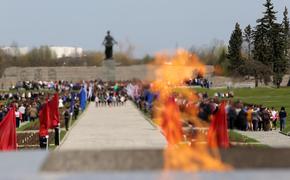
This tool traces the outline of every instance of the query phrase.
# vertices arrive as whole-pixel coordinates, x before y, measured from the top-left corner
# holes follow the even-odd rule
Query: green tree
[[[244,30],[244,34],[243,36],[244,40],[247,44],[247,50],[246,50],[248,54],[248,60],[251,59],[251,55],[253,40],[253,31],[251,25],[248,25]]]
[[[268,57],[269,51],[268,45],[269,41],[267,37],[267,31],[268,31],[265,20],[264,18],[257,20],[258,26],[257,24],[256,29],[254,32],[254,43],[253,56],[254,60],[260,61],[261,62],[266,65],[270,65],[270,61]]]
[[[255,78],[255,87],[257,87],[259,86],[259,82],[263,82],[266,84],[268,84],[271,80],[270,76],[272,75],[272,71],[270,67],[266,65],[259,61],[256,61],[251,59],[246,61],[244,61],[246,62],[237,69],[235,71],[233,74],[236,76],[251,76]]]
[[[272,63],[273,79],[273,83],[279,88],[281,83],[282,83],[283,76],[286,74],[288,67],[287,59],[285,55],[285,44],[282,25],[276,22],[277,18],[276,17],[276,13],[278,13],[274,11],[274,7],[272,2],[270,1],[272,0],[267,0],[265,5],[264,3],[265,8],[266,6],[266,10],[264,13],[264,17],[266,21],[266,26],[268,27],[267,36],[268,41],[269,39],[269,44],[268,49],[269,47],[269,51],[268,58],[271,65]]]
[[[285,74],[287,70],[287,62],[285,56],[284,49],[283,30],[281,24],[276,22],[277,18],[276,17],[276,11],[274,11],[274,6],[271,0],[266,0],[264,6],[266,9],[264,13],[264,17],[257,20],[258,25],[256,26],[256,30],[254,34],[254,59],[261,62],[266,65],[271,67],[273,72],[273,83],[279,88]]]
[[[284,42],[285,57],[290,61],[289,57],[290,41],[290,32],[289,25],[288,10],[286,6],[283,14],[284,17],[283,18],[282,26],[283,30]]]
[[[243,40],[242,35],[242,31],[239,24],[237,23],[236,22],[235,29],[232,34],[229,43],[228,50],[228,54],[229,64],[230,62],[229,68],[230,72],[232,72],[236,69],[240,67],[239,66],[243,64],[243,62],[241,52]]]
[[[275,23],[271,30],[271,49],[273,61],[273,82],[279,89],[281,82],[282,84],[282,80],[288,69],[288,64],[287,59],[285,55],[285,49],[284,40],[283,36],[282,31],[283,30],[280,24],[277,24]]]

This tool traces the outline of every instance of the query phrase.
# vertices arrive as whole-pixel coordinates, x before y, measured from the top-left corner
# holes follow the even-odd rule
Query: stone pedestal
[[[115,81],[116,79],[116,62],[113,60],[104,60],[103,63],[103,72],[104,70],[103,74],[105,78],[104,80],[109,81]]]

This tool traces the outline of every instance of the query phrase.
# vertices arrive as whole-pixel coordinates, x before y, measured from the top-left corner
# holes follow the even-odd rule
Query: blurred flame
[[[199,60],[197,56],[184,50],[178,50],[175,55],[171,56],[164,54],[157,54],[155,62],[158,67],[156,71],[156,80],[151,85],[151,90],[159,95],[154,107],[154,120],[161,128],[163,133],[167,139],[168,145],[164,152],[165,162],[165,170],[180,170],[192,172],[193,171],[206,170],[221,171],[230,169],[230,167],[222,163],[217,149],[210,149],[207,142],[207,135],[198,131],[188,136],[186,136],[183,130],[181,120],[185,120],[191,123],[194,127],[207,128],[208,124],[201,122],[197,116],[198,111],[197,108],[198,99],[192,89],[186,88],[178,88],[184,84],[184,80],[192,78],[194,73],[198,73],[205,74],[205,67]],[[187,102],[187,106],[182,109],[178,106],[175,100],[176,96],[182,96]],[[211,144],[215,144],[215,142],[211,142]]]

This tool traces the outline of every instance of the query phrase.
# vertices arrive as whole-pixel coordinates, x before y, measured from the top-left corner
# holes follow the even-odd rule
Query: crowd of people
[[[80,82],[74,83],[71,81],[67,81],[62,80],[58,81],[20,81],[10,87],[10,90],[23,91],[32,91],[51,90],[58,90],[62,91],[77,90],[81,89],[81,88],[84,83],[85,82]]]
[[[225,93],[215,93],[213,97],[209,97],[208,93],[196,93],[196,97],[197,97],[199,101],[191,102],[185,97],[180,93],[176,93],[172,95],[175,101],[181,110],[194,104],[194,105],[198,111],[197,115],[201,120],[206,122],[210,122],[212,116],[218,109],[222,101],[226,101],[227,104],[226,107],[228,126],[229,129],[236,129],[244,131],[267,131],[276,130],[279,122],[280,131],[284,131],[286,124],[287,113],[285,107],[282,107],[278,110],[273,107],[269,108],[262,105],[248,104],[244,103],[241,101],[233,101],[234,93],[230,91]],[[152,113],[152,109],[154,100],[158,98],[158,94],[150,93],[149,86],[143,85],[139,85],[131,97],[134,101],[139,109],[143,111]]]
[[[16,114],[15,112],[16,120],[16,126],[19,127],[21,122],[31,121],[35,121],[38,117],[38,113],[45,98],[45,93],[43,92],[24,92],[22,93],[16,92],[14,93],[0,93],[0,121],[3,121],[2,120],[8,112],[11,105],[12,104],[14,104],[16,109]]]
[[[274,108],[275,107],[268,108],[261,105],[245,104],[244,104],[240,102],[236,102],[238,103],[233,103],[228,106],[228,120],[229,128],[231,129],[236,128],[245,131],[265,131],[276,130],[277,128],[277,123],[280,122],[280,131],[283,131],[285,129],[287,113],[285,107],[281,107],[279,111]]]
[[[126,83],[107,83],[99,82],[93,85],[94,88],[91,100],[95,102],[96,106],[96,107],[105,106],[110,106],[108,107],[115,106],[119,106],[124,105],[127,100],[127,95],[125,89],[125,87]]]
[[[17,85],[18,90],[25,89],[26,91],[5,92],[0,94],[0,122],[7,112],[10,104],[14,103],[17,109],[16,113],[17,127],[19,127],[21,122],[30,121],[34,121],[38,118],[38,114],[43,103],[46,100],[48,92],[42,90],[52,90],[60,93],[59,108],[63,108],[63,113],[67,130],[68,130],[68,122],[70,118],[76,119],[81,109],[79,102],[79,98],[77,95],[83,87],[87,93],[87,100],[90,101],[95,102],[96,107],[107,106],[117,106],[124,105],[127,100],[129,99],[133,100],[142,111],[152,113],[153,104],[158,96],[158,94],[151,93],[149,84],[144,84],[141,82],[104,82],[100,80],[93,81],[85,81],[74,83],[66,81],[44,82],[22,82]],[[237,129],[245,131],[268,131],[277,129],[278,121],[280,124],[280,132],[285,128],[287,114],[284,106],[279,111],[273,107],[269,108],[261,105],[247,104],[240,101],[233,102],[234,93],[230,91],[226,93],[215,93],[213,97],[209,97],[207,93],[197,93],[198,101],[194,103],[198,111],[198,116],[202,121],[210,122],[211,116],[216,112],[219,107],[221,100],[227,100],[227,106],[226,106],[228,125],[229,129]],[[180,94],[173,94],[174,99],[181,109],[193,104]],[[72,107],[71,103],[72,101],[76,102]],[[34,91],[34,87],[39,91]]]
[[[38,115],[42,107],[42,106],[53,93],[58,92],[59,94],[59,107],[61,114],[61,119],[64,119],[65,123],[65,129],[69,129],[70,119],[77,119],[81,109],[79,93],[83,88],[86,92],[87,101],[94,101],[97,107],[102,106],[117,106],[124,105],[128,98],[125,89],[127,82],[104,82],[100,80],[96,80],[94,81],[83,81],[74,83],[66,81],[52,81],[48,82],[44,81],[29,81],[19,82],[14,86],[12,86],[8,92],[0,92],[0,123],[8,112],[12,104],[15,106],[16,110],[15,114],[16,118],[16,125],[18,129],[22,123],[34,121],[38,119]]]
[[[206,78],[202,76],[204,75],[198,74],[196,77],[189,79],[185,81],[185,84],[189,86],[200,86],[201,88],[205,88],[209,89],[212,85],[212,82],[211,82]]]

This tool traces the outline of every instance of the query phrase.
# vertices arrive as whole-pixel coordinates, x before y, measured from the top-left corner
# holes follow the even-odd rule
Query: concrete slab
[[[83,116],[79,119],[78,123],[71,131],[64,143],[60,146],[59,150],[81,150],[104,149],[149,149],[164,148],[166,145],[166,140],[159,130],[152,126],[132,103],[128,101],[126,105],[117,107],[95,107],[95,103],[91,103]]]
[[[282,134],[277,130],[272,130],[274,131],[266,131],[268,132],[262,131],[236,131],[239,133],[248,137],[255,139],[261,143],[262,144],[264,144],[274,148],[290,148],[290,137]]]

